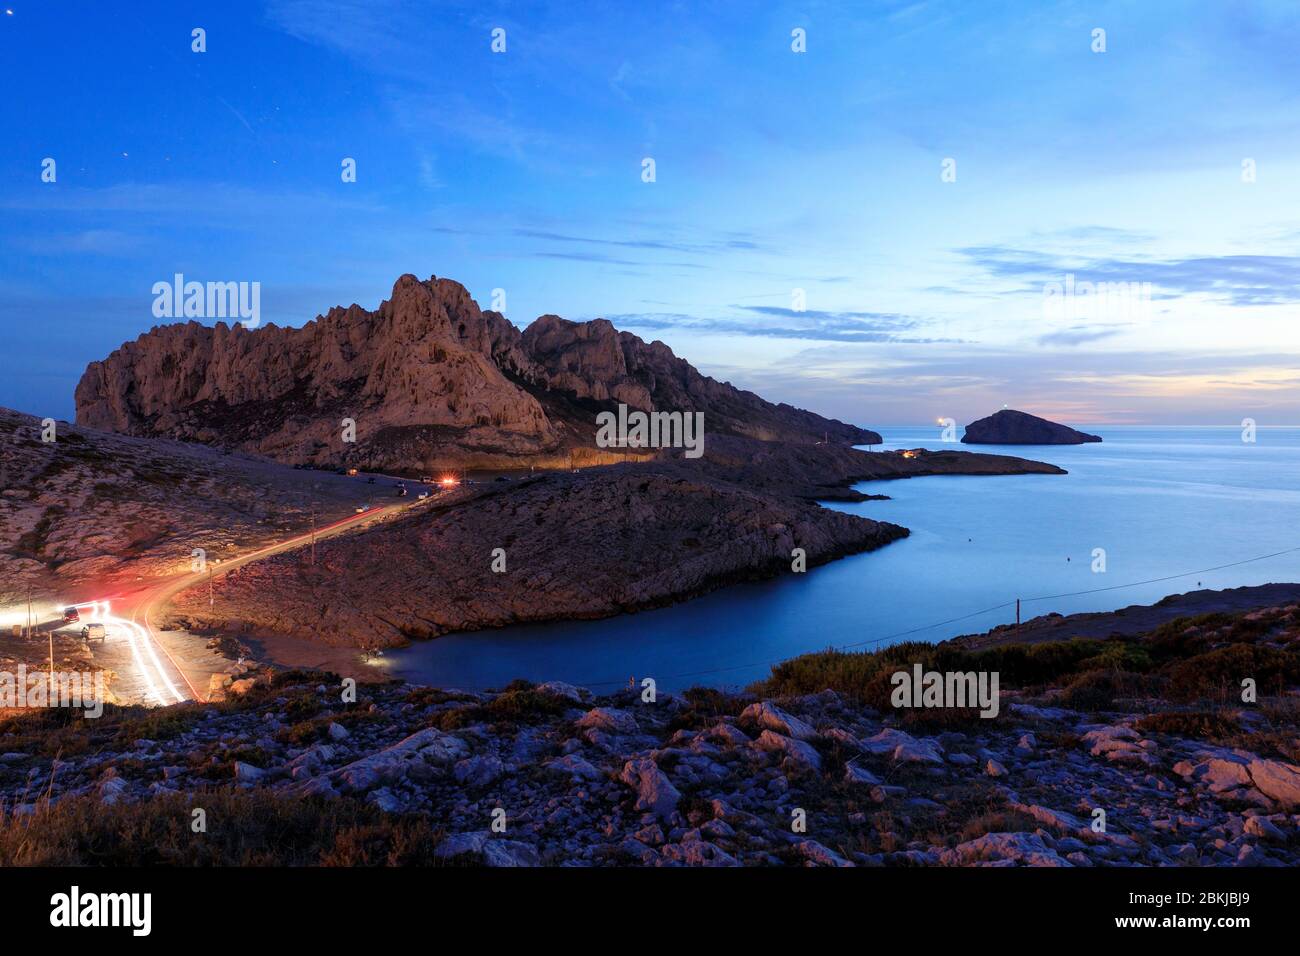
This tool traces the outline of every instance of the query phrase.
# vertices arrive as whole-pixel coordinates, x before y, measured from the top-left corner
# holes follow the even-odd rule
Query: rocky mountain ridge
[[[413,470],[445,463],[465,467],[502,467],[561,462],[581,448],[591,461],[621,459],[622,453],[602,456],[594,449],[595,414],[623,403],[636,410],[704,412],[709,433],[800,443],[868,444],[881,441],[878,434],[786,405],[778,405],[703,375],[660,342],[647,343],[603,319],[575,323],[547,314],[521,332],[498,312],[483,311],[459,282],[435,276],[424,282],[407,273],[396,280],[391,297],[372,312],[356,305],[337,307],[300,328],[207,326],[193,321],[157,327],[88,367],[76,389],[77,424],[126,434],[197,441],[266,455],[288,463]],[[344,441],[345,419],[355,422],[355,442]]]

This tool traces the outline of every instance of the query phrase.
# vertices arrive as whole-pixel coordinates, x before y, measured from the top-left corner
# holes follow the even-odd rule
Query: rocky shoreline
[[[229,573],[215,582],[213,607],[204,588],[183,592],[173,600],[173,623],[188,629],[269,631],[338,645],[391,646],[448,633],[526,622],[598,618],[682,600],[728,584],[790,572],[798,548],[806,555],[805,567],[881,546],[908,534],[903,527],[835,512],[807,502],[751,494],[735,487],[685,477],[617,471],[609,473],[552,474],[499,484],[318,545],[315,565],[301,550],[274,556]]]
[[[319,545],[314,566],[302,550],[271,557],[218,578],[212,602],[205,587],[182,592],[173,601],[170,625],[193,630],[288,636],[336,646],[390,647],[451,633],[524,623],[599,618],[676,603],[730,584],[800,572],[843,556],[876,549],[907,535],[907,528],[819,507],[818,498],[867,499],[849,486],[855,481],[946,474],[1063,474],[1056,466],[1017,458],[952,451],[909,458],[893,453],[868,453],[836,446],[786,445],[733,437],[713,442],[702,460],[667,457],[647,462],[531,476],[458,493],[404,517]]]

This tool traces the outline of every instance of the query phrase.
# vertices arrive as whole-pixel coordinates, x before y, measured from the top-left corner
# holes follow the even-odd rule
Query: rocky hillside
[[[367,500],[366,488],[351,479],[319,472],[299,471],[271,462],[177,441],[130,438],[57,422],[54,442],[43,442],[40,420],[0,407],[0,606],[31,590],[38,598],[56,589],[68,597],[83,582],[94,581],[100,589],[188,569],[193,548],[202,548],[213,558],[309,529],[313,504],[322,523],[353,513],[355,506]]]
[[[288,552],[246,566],[216,581],[213,607],[206,592],[184,591],[173,600],[173,608],[185,627],[280,633],[341,646],[390,646],[447,633],[526,622],[604,617],[682,600],[731,583],[790,572],[793,548],[804,548],[808,567],[851,553],[877,548],[908,534],[903,527],[830,510],[802,500],[753,493],[731,484],[682,473],[615,468],[544,475],[470,489],[418,508],[402,518],[318,546],[315,566],[300,552]]]
[[[181,592],[173,601],[178,623],[187,627],[291,635],[337,646],[397,645],[411,639],[525,622],[606,617],[683,600],[731,583],[790,574],[793,548],[803,548],[809,568],[845,555],[881,547],[908,534],[906,528],[820,507],[816,500],[871,498],[849,486],[856,481],[942,474],[995,475],[1064,473],[1054,466],[1018,458],[963,452],[936,452],[911,458],[893,453],[868,453],[841,446],[776,443],[725,435],[710,443],[702,459],[668,455],[656,460],[541,475],[468,487],[418,506],[409,516],[321,546],[316,567],[300,552],[289,552],[254,563],[216,581],[212,607],[206,591]],[[505,571],[493,571],[493,550],[504,552]]]
[[[163,436],[238,448],[293,463],[340,464],[411,472],[446,464],[485,468],[565,460],[571,448],[592,448],[598,411],[623,403],[635,409],[704,412],[706,432],[794,442],[868,443],[881,441],[877,434],[758,397],[702,375],[660,342],[648,344],[602,320],[580,324],[545,315],[521,333],[499,313],[481,310],[463,286],[451,280],[403,275],[377,310],[338,307],[299,328],[206,326],[193,321],[157,327],[87,368],[75,392],[78,424],[137,436]],[[343,419],[356,422],[356,443],[343,442]]]
[[[0,720],[0,865],[405,865],[463,863],[496,866],[1293,866],[1300,862],[1299,609],[1293,604],[1223,619],[1182,619],[1134,640],[1065,642],[971,653],[941,645],[900,645],[875,654],[817,654],[787,663],[747,694],[698,689],[649,701],[633,691],[599,696],[569,685],[515,683],[497,692],[471,693],[392,684],[360,687],[357,700],[345,702],[337,675],[306,672],[249,672],[230,684],[229,700],[154,710],[111,708],[97,721],[68,720],[54,710]],[[928,668],[1001,672],[1001,709],[991,720],[961,710],[902,711],[890,707],[885,677],[916,662]],[[182,825],[195,805],[221,824],[197,839]],[[1240,679],[1258,677],[1258,701],[1241,702]]]

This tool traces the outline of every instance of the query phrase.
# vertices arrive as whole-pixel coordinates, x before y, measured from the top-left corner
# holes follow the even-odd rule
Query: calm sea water
[[[908,639],[940,640],[1014,620],[1014,606],[974,613],[1022,597],[1024,617],[1122,607],[1201,587],[1214,588],[1300,580],[1300,551],[1214,571],[1204,570],[1300,546],[1300,428],[1260,428],[1256,444],[1244,443],[1238,428],[1115,428],[1096,429],[1104,444],[1007,448],[1006,452],[1057,464],[1070,472],[1067,476],[935,477],[860,483],[859,491],[888,494],[892,500],[828,506],[907,526],[912,536],[881,549],[764,583],[731,587],[682,605],[602,621],[526,626],[445,637],[392,653],[388,662],[395,675],[423,683],[470,688],[498,687],[514,678],[559,679],[605,691],[634,677],[654,676],[664,690],[699,684],[735,687],[765,676],[774,660],[833,646]],[[935,427],[881,428],[886,448],[945,448]],[[1092,571],[1095,548],[1105,549],[1106,572]]]

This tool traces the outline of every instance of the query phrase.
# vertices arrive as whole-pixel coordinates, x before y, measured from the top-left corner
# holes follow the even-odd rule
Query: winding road
[[[175,595],[257,560],[309,545],[313,541],[340,535],[393,514],[426,503],[429,499],[413,499],[373,507],[316,529],[242,555],[211,562],[207,570],[183,574],[149,587],[75,604],[82,616],[82,623],[95,622],[105,624],[108,639],[95,651],[98,658],[117,673],[112,693],[123,703],[141,702],[161,705],[206,699],[207,676],[215,672],[211,653],[206,651],[206,642],[173,630],[165,643],[151,623]]]

